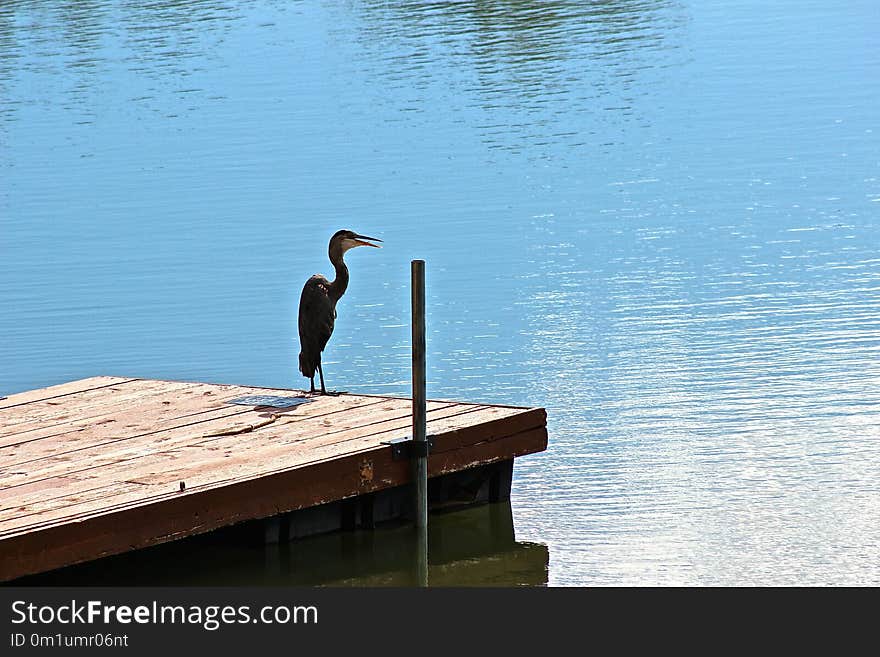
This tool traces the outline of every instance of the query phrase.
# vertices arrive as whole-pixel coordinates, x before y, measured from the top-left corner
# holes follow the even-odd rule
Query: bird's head
[[[331,256],[335,251],[341,254],[353,248],[361,246],[368,246],[376,248],[382,248],[378,245],[370,242],[382,242],[382,240],[358,234],[350,230],[341,230],[336,232],[330,240],[329,249]]]

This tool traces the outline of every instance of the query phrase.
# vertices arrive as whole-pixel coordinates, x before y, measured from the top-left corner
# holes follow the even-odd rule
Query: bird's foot
[[[346,394],[345,391],[328,390],[324,390],[319,393],[319,394],[327,396],[338,396],[342,394]]]

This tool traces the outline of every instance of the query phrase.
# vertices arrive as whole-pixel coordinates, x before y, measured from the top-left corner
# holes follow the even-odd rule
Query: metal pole
[[[426,442],[426,356],[425,293],[425,262],[421,260],[413,260],[411,264],[412,286],[412,370],[413,406],[412,410],[413,422],[412,430],[414,442]],[[427,527],[427,456],[421,455],[415,459],[416,517],[416,527]]]
[[[411,266],[412,308],[412,375],[413,401],[412,414],[413,420],[412,433],[414,442],[421,442],[423,446],[427,440],[426,431],[426,333],[425,310],[425,262],[421,260],[412,260]],[[415,506],[416,510],[415,523],[418,532],[417,555],[417,571],[418,581],[421,586],[427,586],[427,449],[421,449],[418,456],[414,460]]]

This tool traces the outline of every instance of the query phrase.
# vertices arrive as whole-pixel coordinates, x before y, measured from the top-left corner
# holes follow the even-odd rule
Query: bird
[[[310,394],[316,394],[314,377],[316,369],[320,376],[321,394],[327,395],[321,361],[321,355],[333,331],[337,315],[336,304],[346,291],[349,283],[349,272],[343,257],[348,250],[362,246],[382,248],[377,244],[371,242],[383,242],[379,239],[362,235],[346,229],[338,231],[331,237],[328,250],[329,258],[335,269],[335,277],[332,282],[320,274],[313,275],[304,285],[300,299],[298,317],[298,325],[300,342],[299,369],[303,376],[310,379],[311,385]]]

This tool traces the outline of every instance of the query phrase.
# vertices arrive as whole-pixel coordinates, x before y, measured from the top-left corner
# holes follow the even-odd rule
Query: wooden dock
[[[387,442],[406,437],[411,432],[411,399],[367,395],[309,396],[300,391],[229,385],[106,377],[96,377],[0,398],[0,582],[173,540],[256,519],[272,518],[345,500],[362,499],[401,487],[411,481],[411,462],[396,458]],[[513,458],[546,449],[546,412],[538,409],[433,400],[427,404],[428,431],[434,442],[428,465],[429,477],[438,479],[498,464],[512,464]]]

